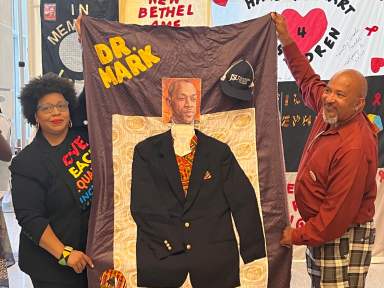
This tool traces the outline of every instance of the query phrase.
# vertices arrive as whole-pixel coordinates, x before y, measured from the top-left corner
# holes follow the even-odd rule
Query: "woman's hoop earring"
[[[68,127],[71,128],[72,126],[72,122],[73,121],[69,120]]]

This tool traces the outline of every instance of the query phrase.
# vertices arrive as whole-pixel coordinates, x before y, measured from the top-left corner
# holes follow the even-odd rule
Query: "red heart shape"
[[[303,17],[295,10],[291,9],[287,9],[282,12],[282,14],[285,18],[287,22],[289,32],[291,36],[295,41],[298,47],[303,54],[307,53],[323,36],[326,30],[328,24],[326,16],[324,10],[317,8],[310,11]]]
[[[378,73],[381,67],[384,67],[384,58],[371,58],[371,68],[372,72],[377,73]]]
[[[225,7],[227,4],[228,0],[214,0],[212,1],[218,5],[223,6]]]

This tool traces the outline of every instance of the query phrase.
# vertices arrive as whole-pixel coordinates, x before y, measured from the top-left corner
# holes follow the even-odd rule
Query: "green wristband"
[[[67,262],[70,255],[73,250],[73,248],[69,246],[65,246],[60,257],[58,262],[60,265],[67,266]]]

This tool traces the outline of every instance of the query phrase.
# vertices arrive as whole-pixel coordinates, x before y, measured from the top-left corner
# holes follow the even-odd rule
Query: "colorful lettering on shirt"
[[[93,174],[91,166],[91,150],[89,147],[89,143],[80,136],[76,136],[73,140],[69,146],[70,150],[62,157],[62,162],[67,169],[68,173],[73,179],[74,183],[79,194],[80,205],[82,209],[86,209],[90,205],[93,194]]]
[[[72,164],[73,162],[73,157],[81,155],[80,154],[81,149],[82,150],[88,149],[89,145],[85,140],[80,137],[82,136],[77,136],[70,145],[72,149],[62,157],[63,162],[66,167]]]

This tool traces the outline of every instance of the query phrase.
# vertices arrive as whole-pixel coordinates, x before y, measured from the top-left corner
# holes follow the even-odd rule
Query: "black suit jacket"
[[[39,131],[31,144],[26,147],[14,158],[10,167],[12,178],[12,198],[17,220],[22,229],[20,234],[19,253],[19,265],[22,270],[36,280],[59,283],[83,283],[86,278],[85,272],[77,275],[72,268],[59,265],[57,259],[39,246],[40,237],[49,223],[58,238],[66,245],[72,246],[76,250],[85,251],[89,212],[80,210],[77,188],[63,174],[63,170],[59,169],[52,158],[53,149]],[[85,130],[72,128],[64,141],[71,141],[75,136],[80,135],[86,140],[88,136]]]
[[[240,255],[246,263],[266,256],[264,238],[261,221],[254,189],[227,145],[196,130],[196,135],[198,139],[188,191],[185,198],[174,151],[171,131],[151,137],[136,145],[133,159],[131,197],[131,213],[138,227],[137,244],[137,278],[139,286],[152,287],[181,287],[189,272],[193,288],[205,287],[215,288],[234,287],[240,285],[239,276],[239,253],[231,219],[232,215],[240,238]]]

